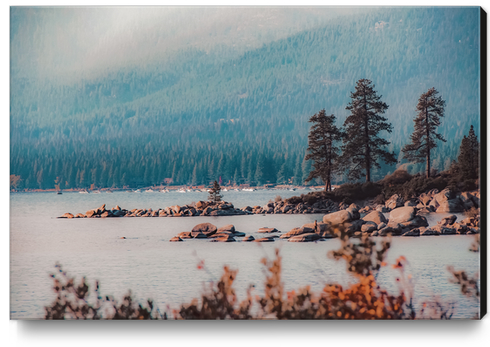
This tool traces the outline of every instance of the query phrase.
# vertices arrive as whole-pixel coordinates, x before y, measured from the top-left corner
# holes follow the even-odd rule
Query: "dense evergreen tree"
[[[221,188],[218,182],[215,180],[209,192],[209,195],[208,200],[214,203],[221,201],[222,195],[220,195]]]
[[[382,131],[392,132],[392,126],[388,121],[386,117],[380,116],[388,109],[388,105],[381,101],[381,96],[378,96],[374,88],[374,84],[369,79],[362,79],[357,82],[354,93],[351,92],[351,101],[346,109],[352,112],[344,121],[345,133],[343,141],[341,161],[343,166],[349,170],[348,175],[349,179],[359,179],[364,171],[366,182],[371,181],[371,171],[373,167],[380,167],[378,161],[381,159],[388,164],[396,163],[395,155],[384,149],[391,143],[377,135]]]
[[[440,118],[444,116],[444,112],[445,102],[435,88],[430,88],[427,92],[421,95],[418,102],[417,107],[418,114],[414,120],[414,131],[411,136],[411,142],[403,147],[402,151],[404,154],[403,158],[414,163],[421,163],[426,162],[426,175],[429,179],[431,172],[431,150],[437,147],[436,140],[446,142],[443,136],[435,131],[440,125]]]
[[[476,179],[479,175],[479,143],[473,128],[473,126],[471,126],[468,136],[464,136],[461,142],[460,151],[458,158],[458,170],[461,175],[461,180],[472,179]]]
[[[322,179],[325,184],[325,191],[331,191],[331,176],[339,170],[337,160],[339,156],[339,150],[335,145],[336,142],[341,140],[341,130],[335,126],[336,117],[333,114],[327,117],[324,109],[314,115],[310,118],[309,122],[313,123],[308,136],[308,143],[307,154],[305,159],[313,161],[313,169],[309,174],[305,181],[308,182],[316,178]]]

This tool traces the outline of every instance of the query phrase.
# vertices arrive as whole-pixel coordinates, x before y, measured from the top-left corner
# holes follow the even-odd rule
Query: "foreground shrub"
[[[102,298],[99,294],[99,287],[96,281],[94,297],[89,298],[89,288],[84,278],[77,287],[72,279],[57,264],[58,274],[53,274],[54,290],[57,296],[52,305],[45,308],[45,319],[166,319],[170,317],[177,319],[416,319],[449,319],[452,315],[452,306],[437,300],[420,303],[418,312],[414,305],[414,291],[411,275],[406,275],[405,270],[408,262],[403,256],[398,258],[391,268],[398,272],[398,293],[390,293],[377,284],[377,277],[382,268],[387,268],[386,256],[391,244],[390,236],[383,240],[378,244],[367,236],[352,242],[343,226],[337,226],[329,231],[338,235],[342,246],[337,250],[329,252],[328,256],[333,259],[346,262],[348,271],[355,279],[355,283],[345,287],[338,284],[327,284],[320,293],[312,291],[309,285],[286,293],[282,279],[282,259],[278,249],[274,259],[262,258],[266,273],[263,295],[253,295],[254,286],[248,287],[246,299],[239,301],[233,287],[238,271],[225,266],[223,274],[218,282],[205,288],[199,299],[194,299],[172,310],[170,314],[160,312],[149,299],[144,306],[134,301],[129,293],[120,304],[110,297]],[[476,281],[462,272],[456,272],[451,269],[456,282],[462,286],[464,294],[475,293]],[[198,265],[198,269],[206,270],[203,260]]]

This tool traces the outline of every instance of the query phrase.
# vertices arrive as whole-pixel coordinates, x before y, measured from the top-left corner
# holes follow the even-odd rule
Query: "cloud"
[[[218,8],[214,7],[68,7],[44,8],[11,7],[11,68],[15,76],[34,78],[87,76],[131,65],[146,66],[167,61],[177,52],[191,48],[212,52],[223,47],[237,53],[259,47],[263,44],[324,23],[334,16],[351,14],[354,10],[345,8],[298,8],[276,7],[269,8],[239,7]]]

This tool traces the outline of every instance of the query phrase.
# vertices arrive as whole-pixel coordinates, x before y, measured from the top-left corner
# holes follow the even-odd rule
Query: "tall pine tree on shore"
[[[339,171],[337,160],[339,156],[339,150],[335,145],[336,142],[341,140],[341,131],[335,125],[336,119],[334,115],[327,116],[324,109],[312,116],[309,121],[312,125],[308,136],[308,143],[307,154],[304,160],[313,160],[312,169],[304,182],[309,182],[315,178],[321,178],[325,184],[325,191],[331,191],[331,179],[333,174]]]
[[[359,179],[364,172],[366,181],[371,182],[371,170],[375,167],[380,168],[379,160],[382,159],[385,163],[390,164],[396,163],[395,155],[386,150],[386,146],[391,143],[377,135],[382,131],[392,132],[392,127],[387,118],[382,116],[388,108],[387,104],[383,102],[374,89],[374,84],[369,79],[362,79],[357,82],[354,93],[351,92],[351,101],[346,109],[352,112],[346,119],[344,123],[345,131],[343,139],[342,154],[340,159],[342,166],[348,169],[348,177],[355,180]]]
[[[426,162],[426,177],[429,178],[431,174],[431,150],[437,147],[436,140],[446,142],[442,135],[436,132],[437,128],[440,124],[440,118],[444,116],[444,112],[445,102],[435,88],[430,88],[427,92],[421,95],[416,108],[418,113],[414,121],[414,131],[411,136],[411,142],[402,148],[403,158],[414,163],[421,163]]]
[[[458,158],[458,171],[460,172],[462,180],[471,179],[475,179],[479,177],[479,143],[473,128],[472,124],[468,136],[464,136],[461,142],[459,155]]]

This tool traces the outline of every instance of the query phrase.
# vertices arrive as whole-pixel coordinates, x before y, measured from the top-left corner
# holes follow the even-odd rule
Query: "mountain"
[[[480,8],[383,8],[320,17],[297,9],[297,17],[280,12],[261,19],[257,11],[249,21],[212,28],[197,41],[195,28],[189,31],[185,43],[178,45],[167,54],[158,53],[151,59],[137,56],[130,62],[114,55],[114,66],[106,61],[96,73],[82,64],[69,76],[64,73],[42,73],[42,68],[27,74],[19,57],[11,60],[11,173],[22,176],[22,186],[32,188],[52,188],[57,180],[64,187],[143,185],[159,184],[167,177],[179,184],[206,184],[220,176],[224,182],[283,183],[291,178],[299,185],[308,174],[310,162],[304,162],[310,116],[324,108],[328,114],[335,114],[341,127],[348,114],[346,108],[357,79],[368,78],[374,82],[377,92],[389,106],[385,115],[393,125],[393,132],[384,136],[391,142],[389,149],[401,158],[400,148],[410,140],[418,97],[434,86],[446,102],[445,116],[439,130],[448,141],[435,149],[433,167],[442,171],[456,158],[461,140],[473,124],[478,135],[480,130]],[[11,35],[11,49],[20,53],[26,44],[15,39],[21,29],[29,39],[29,30],[21,26]],[[312,23],[299,25],[285,34],[283,29],[292,17],[300,23],[311,17]],[[145,38],[143,47],[158,46],[158,34]],[[372,176],[378,179],[397,168],[384,166]],[[252,24],[254,29],[246,34],[235,34],[237,28]],[[263,35],[268,37],[260,39],[260,23],[269,23]],[[61,64],[65,69],[71,53],[66,53]],[[242,45],[233,45],[233,39],[248,41]],[[161,39],[171,43],[172,35],[168,34]],[[421,170],[422,166],[411,166],[412,173]],[[232,38],[225,40],[227,29]],[[11,26],[16,23],[11,14]],[[175,28],[174,35],[182,33]]]

